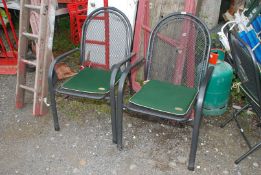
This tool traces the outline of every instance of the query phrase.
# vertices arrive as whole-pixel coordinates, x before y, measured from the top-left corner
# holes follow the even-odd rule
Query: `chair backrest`
[[[241,39],[235,31],[231,31],[228,36],[229,42],[231,49],[231,53],[235,63],[236,67],[235,66],[236,72],[241,82],[241,85],[247,93],[247,95],[252,99],[256,101],[254,102],[260,106],[261,94],[260,83],[261,79],[260,72],[257,61],[256,60],[253,52],[249,46]]]
[[[159,21],[153,30],[150,37],[146,60],[145,78],[149,80],[151,79],[165,81],[178,85],[194,88],[198,88],[201,82],[202,76],[205,75],[208,62],[211,44],[210,35],[208,29],[204,23],[200,21],[200,19],[190,14],[184,13],[172,13]]]
[[[81,63],[85,65],[96,67],[100,67],[105,69],[109,69],[115,64],[126,58],[126,56],[130,54],[131,49],[132,37],[133,37],[131,25],[126,15],[119,10],[113,7],[101,8],[97,9],[90,14],[85,21],[82,28],[81,49]]]

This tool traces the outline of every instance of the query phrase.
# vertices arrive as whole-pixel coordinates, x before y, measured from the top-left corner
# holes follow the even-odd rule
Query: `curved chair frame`
[[[178,122],[185,122],[190,120],[187,116],[177,116],[162,112],[157,111],[135,106],[131,104],[124,104],[123,97],[124,99],[124,88],[126,79],[134,68],[137,69],[137,67],[144,63],[144,58],[137,61],[130,66],[126,68],[121,77],[119,82],[117,102],[117,113],[116,117],[117,127],[117,145],[119,150],[123,149],[122,148],[122,136],[123,110],[126,110],[136,112],[153,116],[161,118],[175,120]],[[196,155],[198,141],[199,129],[202,118],[202,108],[206,90],[208,83],[213,71],[214,67],[207,68],[208,64],[205,64],[205,70],[201,79],[200,84],[198,88],[198,94],[196,98],[196,109],[193,129],[191,146],[188,169],[190,170],[194,170],[194,167]],[[180,16],[184,15],[190,18],[201,27],[204,31],[206,35],[207,48],[205,48],[205,52],[206,62],[208,62],[210,52],[211,42],[210,34],[206,25],[200,21],[200,19],[190,14],[184,13],[172,13],[161,20],[155,27],[152,31],[149,42],[148,50],[148,54],[146,59],[145,74],[145,79],[149,78],[148,77],[148,69],[149,71],[148,63],[150,59],[152,50],[152,46],[154,41],[155,36],[161,25],[165,23],[168,19],[174,16]]]
[[[80,49],[76,48],[69,51],[57,57],[50,65],[48,78],[49,88],[51,100],[51,107],[53,116],[54,124],[54,130],[59,131],[60,129],[57,112],[55,96],[57,92],[58,93],[70,95],[72,96],[99,100],[102,99],[110,99],[111,113],[112,132],[113,138],[113,142],[116,143],[116,128],[115,124],[116,120],[115,105],[116,104],[115,99],[115,95],[114,90],[116,82],[116,76],[123,64],[124,65],[128,66],[133,55],[135,55],[130,53],[131,45],[133,34],[131,25],[126,15],[119,10],[113,7],[103,7],[97,9],[90,14],[87,18],[83,25],[81,44]],[[110,70],[111,70],[110,87],[110,93],[100,94],[86,93],[70,90],[64,89],[60,87],[56,87],[57,79],[55,69],[55,65],[60,62],[65,60],[68,56],[75,52],[80,50],[80,62],[82,65],[84,61],[83,56],[85,51],[84,49],[86,37],[85,33],[90,23],[95,17],[102,13],[111,13],[115,15],[121,19],[124,23],[126,30],[126,40],[127,44],[126,53],[126,58],[113,65]]]
[[[225,127],[229,122],[233,120],[235,121],[240,132],[242,136],[249,148],[249,150],[236,160],[235,159],[235,164],[239,163],[248,156],[258,149],[261,148],[261,142],[257,143],[254,145],[252,145],[246,136],[242,127],[238,119],[238,116],[245,110],[251,107],[255,112],[259,118],[259,122],[258,126],[261,127],[261,77],[260,70],[258,66],[258,62],[256,61],[255,56],[253,52],[249,46],[238,36],[237,31],[232,30],[234,31],[229,31],[228,36],[229,43],[231,48],[232,57],[235,65],[235,71],[241,82],[240,88],[243,92],[245,95],[248,102],[247,104],[240,109],[234,109],[232,114],[230,118],[228,118],[225,122],[221,124],[221,128]],[[244,69],[241,65],[243,64],[247,64],[248,63],[243,63],[240,59],[241,55],[238,54],[238,50],[241,46],[245,47],[249,55],[249,57],[253,67],[251,70],[252,70],[255,77],[254,78],[254,82],[246,81],[245,75],[246,73]],[[245,83],[255,83],[256,89],[256,97],[253,96],[253,92],[250,91],[247,87]],[[248,59],[244,57],[242,60]],[[250,66],[252,65],[247,65]]]

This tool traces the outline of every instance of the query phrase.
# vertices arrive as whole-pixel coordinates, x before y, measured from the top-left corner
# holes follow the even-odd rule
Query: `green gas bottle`
[[[233,70],[231,66],[226,62],[224,60],[225,54],[223,50],[219,49],[214,49],[211,51],[211,55],[209,67],[210,66],[214,66],[214,70],[208,86],[207,88],[203,106],[203,114],[206,116],[216,116],[221,115],[226,111],[229,98],[233,75]]]

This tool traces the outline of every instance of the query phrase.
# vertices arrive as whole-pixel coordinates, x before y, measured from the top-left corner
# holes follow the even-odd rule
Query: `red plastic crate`
[[[87,0],[58,0],[58,3],[69,3],[82,2]]]
[[[76,45],[78,45],[80,41],[80,39],[81,27],[85,19],[86,19],[87,9],[88,0],[83,1],[67,4],[67,6],[70,18],[70,25],[71,37],[71,41]],[[82,16],[81,17],[77,17],[80,16]],[[85,18],[82,18],[84,17],[85,15]]]
[[[87,17],[88,0],[74,0],[74,3],[67,4],[68,12],[69,10],[70,21],[71,39],[72,42],[76,45],[78,45],[80,42],[81,34],[82,30],[82,26],[84,22]],[[104,7],[108,7],[108,0],[104,0]]]
[[[77,22],[77,26],[78,34],[79,38],[81,38],[82,32],[82,27],[84,22],[87,17],[87,15],[78,15],[76,18]]]

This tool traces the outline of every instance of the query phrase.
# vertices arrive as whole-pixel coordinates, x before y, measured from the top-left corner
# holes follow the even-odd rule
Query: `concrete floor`
[[[125,114],[124,121],[124,147],[123,151],[118,151],[111,140],[111,130],[109,109],[106,104],[93,104],[82,101],[58,99],[61,131],[57,132],[53,130],[53,124],[51,116],[37,117],[32,116],[32,103],[30,94],[26,96],[26,107],[20,110],[15,109],[15,92],[16,76],[0,76],[0,175],[69,175],[74,174],[89,175],[140,175],[197,174],[215,175],[218,174],[234,174],[238,175],[251,174],[260,174],[261,166],[261,149],[237,165],[232,162],[248,149],[236,128],[235,123],[231,122],[224,130],[218,127],[228,114],[218,118],[208,118],[203,120],[201,131],[195,171],[191,172],[187,170],[187,162],[191,139],[191,126],[186,126],[183,128],[171,125],[165,121],[158,122],[149,118],[133,117],[134,115]],[[260,140],[260,130],[245,123],[252,142]],[[29,79],[32,80],[34,74],[29,74]]]

